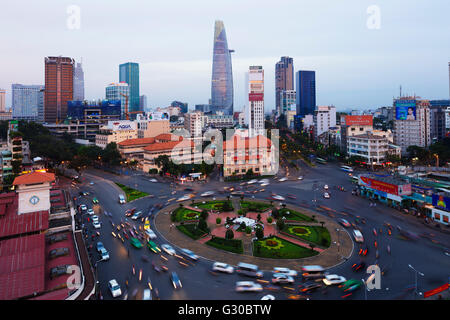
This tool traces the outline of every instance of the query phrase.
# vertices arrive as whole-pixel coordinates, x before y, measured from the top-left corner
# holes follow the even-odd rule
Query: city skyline
[[[83,67],[85,74],[86,98],[90,100],[101,98],[105,86],[116,78],[117,65],[125,61],[135,61],[141,65],[141,93],[149,96],[148,107],[167,106],[174,100],[188,102],[190,106],[207,103],[210,96],[212,60],[211,26],[216,19],[222,19],[227,26],[229,46],[237,51],[233,57],[233,78],[235,93],[234,110],[241,110],[245,103],[243,75],[250,65],[261,65],[266,71],[266,113],[275,108],[274,64],[283,56],[290,56],[296,61],[294,70],[313,70],[317,73],[317,105],[335,105],[337,109],[365,109],[392,104],[392,98],[398,96],[400,84],[405,92],[430,99],[447,99],[449,94],[448,61],[449,45],[443,41],[449,29],[433,21],[444,21],[447,3],[422,4],[416,0],[408,7],[398,4],[379,4],[381,12],[381,28],[373,31],[366,26],[368,3],[350,2],[348,6],[329,4],[325,9],[318,4],[290,3],[293,9],[280,18],[282,5],[263,1],[258,6],[265,19],[275,18],[269,23],[262,23],[256,18],[234,15],[230,5],[209,5],[199,1],[194,2],[204,4],[201,18],[171,19],[170,26],[164,18],[172,9],[174,17],[193,10],[190,5],[178,2],[176,6],[157,5],[139,5],[131,0],[128,8],[124,8],[124,21],[131,21],[113,32],[119,38],[133,32],[118,49],[112,50],[110,36],[97,37],[113,24],[95,21],[99,12],[114,16],[117,10],[97,4],[81,4],[81,22],[79,30],[68,29],[66,25],[68,3],[52,4],[48,1],[39,2],[40,8],[48,9],[52,16],[46,25],[38,24],[36,18],[31,17],[18,29],[6,34],[5,49],[0,55],[1,80],[0,87],[7,89],[7,107],[11,107],[11,93],[9,89],[12,83],[44,84],[42,57],[62,55],[75,58],[83,56]],[[31,2],[24,9],[15,4],[5,4],[0,17],[6,26],[19,7],[25,16],[33,15],[38,5]],[[50,36],[34,39],[26,31],[34,27]],[[142,9],[132,19],[125,15],[138,7]],[[48,39],[62,35],[65,40],[60,43],[53,43]],[[421,15],[420,27],[415,25],[413,16]],[[251,3],[243,3],[242,12],[252,9]],[[179,44],[184,50],[173,50],[173,43]],[[146,44],[136,40],[144,36],[149,40]],[[402,10],[402,18],[398,20],[397,10]],[[22,60],[19,65],[12,57]],[[324,24],[322,16],[328,17]],[[419,40],[422,46],[414,45]],[[97,45],[99,50],[91,50]]]

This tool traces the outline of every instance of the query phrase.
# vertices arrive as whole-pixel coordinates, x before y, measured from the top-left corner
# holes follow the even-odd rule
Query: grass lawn
[[[241,201],[240,204],[241,208],[247,211],[248,212],[263,212],[272,207],[270,206],[272,205],[268,204],[259,202]]]
[[[234,239],[229,240],[224,238],[219,237],[215,237],[210,240],[206,242],[207,245],[223,250],[235,253],[241,254],[243,253],[243,249],[242,240]]]
[[[325,227],[313,226],[302,226],[286,225],[283,231],[301,238],[318,245],[324,247],[328,248],[330,245],[330,240],[331,242],[329,231]]]
[[[190,220],[194,220],[199,218],[200,214],[200,212],[192,211],[194,210],[187,209],[183,207],[179,207],[173,211],[172,215],[176,216],[174,221],[178,222]]]
[[[313,256],[318,254],[318,252],[302,247],[280,238],[273,236],[262,240],[253,242],[253,255],[257,257],[277,259],[298,259]]]
[[[214,201],[210,201],[203,203],[195,203],[191,206],[196,207],[197,207],[201,209],[211,210],[215,210],[222,211],[225,203],[228,202],[228,209],[230,209],[226,211],[234,211],[231,201],[225,200],[212,200]]]
[[[291,220],[302,221],[310,222],[317,221],[306,215],[296,211],[292,210],[288,208],[282,208],[278,210],[280,211],[278,212],[282,215],[280,216],[285,216],[287,220]],[[286,213],[289,212],[289,214]]]
[[[185,234],[194,240],[197,240],[203,236],[206,232],[202,230],[198,229],[195,223],[191,223],[193,224],[178,225],[176,228],[181,232]]]
[[[147,196],[148,194],[144,192],[131,188],[119,183],[116,183],[116,185],[120,187],[125,193],[127,198],[127,202],[128,202]]]

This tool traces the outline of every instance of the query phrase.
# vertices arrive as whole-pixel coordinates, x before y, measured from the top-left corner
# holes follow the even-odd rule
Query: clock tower
[[[28,174],[22,175],[16,178],[13,184],[16,188],[18,196],[18,215],[31,212],[44,211],[50,211],[50,194],[51,184],[55,179],[55,175],[51,173],[33,172]]]

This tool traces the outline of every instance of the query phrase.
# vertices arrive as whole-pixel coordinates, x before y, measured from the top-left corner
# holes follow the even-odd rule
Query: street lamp
[[[417,274],[422,275],[420,276],[424,277],[424,274],[417,270],[410,264],[408,264],[408,267],[412,269],[415,273],[415,296],[420,295],[422,295],[422,293],[419,293],[417,289]]]
[[[103,257],[102,259],[99,260],[95,262],[94,267],[95,265],[96,279],[96,291],[100,290],[99,289],[98,271],[98,270],[97,266],[99,262],[104,261]]]
[[[365,296],[365,300],[367,300],[367,286],[366,281],[365,279],[361,279],[362,282],[364,286]]]

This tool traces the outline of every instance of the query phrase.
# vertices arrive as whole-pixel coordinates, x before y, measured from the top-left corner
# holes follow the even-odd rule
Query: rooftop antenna
[[[400,84],[400,99],[402,96],[402,87]]]

